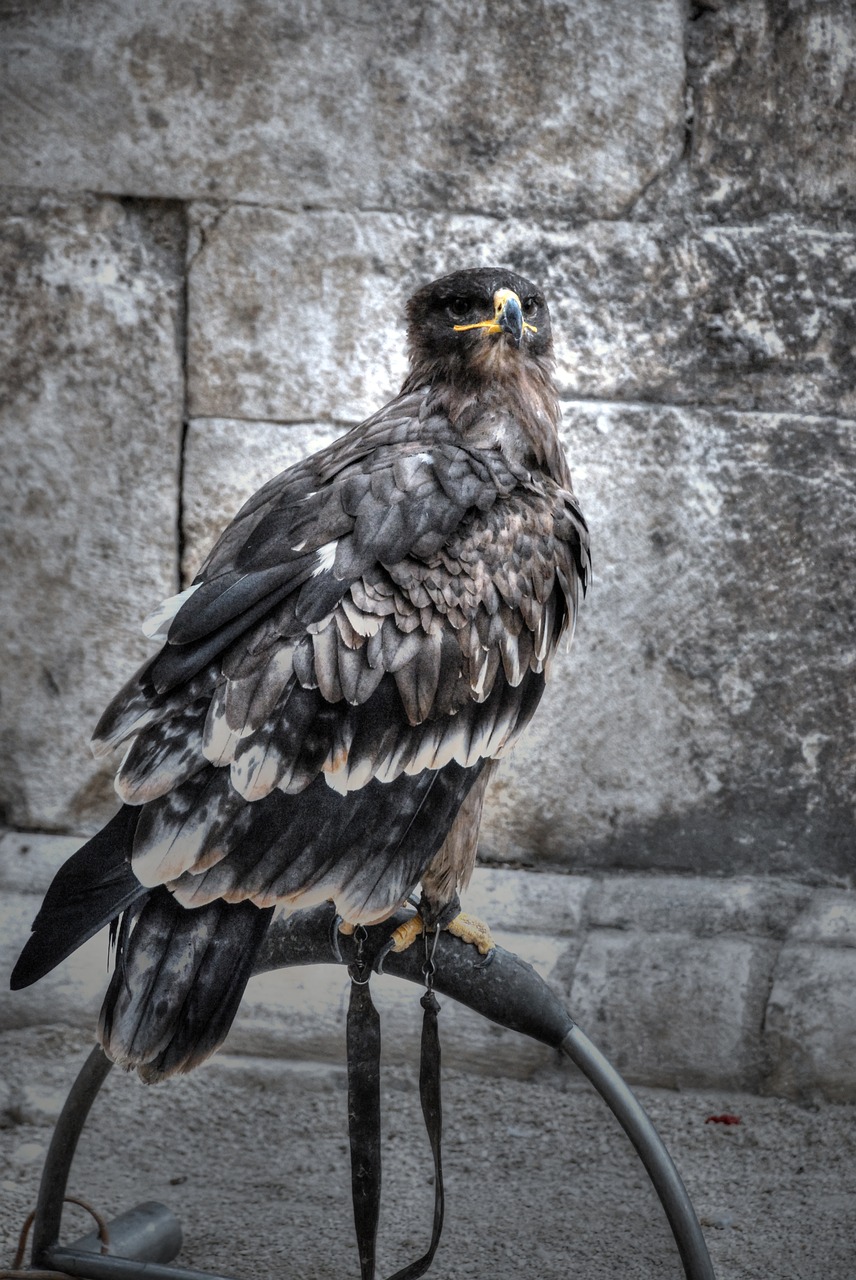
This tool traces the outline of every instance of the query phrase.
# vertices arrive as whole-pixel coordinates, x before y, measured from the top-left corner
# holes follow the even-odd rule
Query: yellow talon
[[[449,932],[463,941],[474,945],[482,956],[487,955],[496,946],[489,927],[485,922],[474,916],[466,913],[460,913],[446,927]]]
[[[488,924],[476,917],[466,913],[460,913],[444,927],[447,931],[464,942],[475,946],[482,956],[488,955],[496,946]],[[423,921],[418,913],[410,917],[392,932],[390,949],[394,952],[400,953],[408,949],[423,932]]]
[[[391,937],[392,951],[400,953],[406,950],[423,933],[423,922],[420,914],[415,914],[394,930]]]

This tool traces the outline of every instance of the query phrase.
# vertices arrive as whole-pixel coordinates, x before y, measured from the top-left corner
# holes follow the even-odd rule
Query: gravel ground
[[[162,1200],[180,1215],[184,1231],[183,1264],[242,1277],[329,1280],[358,1275],[350,1206],[343,1067],[221,1055],[193,1075],[152,1088],[114,1070],[97,1100],[75,1162],[69,1186],[110,1217],[146,1199]],[[506,1280],[524,1275],[546,1280],[679,1277],[683,1274],[662,1210],[634,1152],[603,1103],[568,1062],[558,1063],[529,1081],[511,1080],[449,1070],[444,1072],[446,1230],[430,1276],[440,1280],[469,1276]],[[718,1280],[851,1280],[856,1273],[856,1107],[829,1105],[802,1107],[777,1099],[735,1093],[637,1089],[680,1169],[705,1229]],[[34,1198],[52,1123],[89,1046],[88,1036],[56,1027],[6,1033],[0,1053],[0,1265],[10,1265],[18,1229]],[[384,1069],[384,1202],[381,1223],[380,1274],[387,1275],[427,1247],[433,1201],[430,1158],[419,1114],[415,1066]],[[91,1230],[85,1214],[69,1207],[63,1239],[70,1240]],[[741,1116],[740,1125],[705,1124],[707,1116],[728,1112]]]

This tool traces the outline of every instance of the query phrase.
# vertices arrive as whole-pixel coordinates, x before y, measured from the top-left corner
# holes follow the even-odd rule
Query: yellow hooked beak
[[[471,323],[453,326],[455,331],[463,331],[481,328],[490,333],[509,333],[516,347],[519,347],[523,332],[537,333],[537,328],[524,320],[519,296],[511,289],[500,289],[493,295],[494,311],[493,318]]]

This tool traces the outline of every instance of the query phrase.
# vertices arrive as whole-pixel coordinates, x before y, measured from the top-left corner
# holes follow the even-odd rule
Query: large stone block
[[[856,893],[830,889],[824,890],[819,889],[814,891],[804,910],[797,917],[790,932],[790,940],[798,942],[820,943],[825,946],[847,946],[856,949]]]
[[[558,340],[560,382],[569,396],[731,406],[736,409],[851,415],[855,412],[856,238],[852,232],[822,233],[789,219],[761,227],[684,229],[681,224],[600,224],[570,235],[544,237],[542,251]]]
[[[195,0],[191,3],[74,0],[70,3],[13,7],[4,18],[6,105],[0,151],[1,180],[23,185],[302,206],[478,208],[508,218],[531,212],[615,217],[676,157],[683,143],[683,13],[679,0],[604,5],[596,0],[516,0],[499,8],[481,0],[462,6],[450,0],[428,6],[322,0],[286,8],[276,0]]]
[[[702,940],[677,931],[652,934],[639,931],[592,929],[577,961],[568,1004],[574,1017],[621,1071],[637,1082],[675,1087],[678,1083],[693,1086],[756,1087],[760,1076],[758,1033],[775,952],[772,943],[727,936]]]
[[[557,938],[582,935],[587,920],[589,903],[595,884],[590,877],[544,873],[535,875],[519,871],[496,867],[477,867],[463,899],[466,910],[486,920],[493,928],[508,932],[509,936],[549,933]],[[506,944],[511,949],[516,950],[519,943],[512,941]]]
[[[688,67],[694,100],[691,169],[707,209],[720,217],[747,219],[784,208],[819,214],[852,211],[856,185],[856,135],[854,113],[856,98],[856,41],[851,0],[726,0],[699,6],[698,18],[689,24]]]
[[[7,284],[0,324],[3,346],[10,353],[2,415],[4,446],[2,571],[5,602],[0,623],[4,661],[0,674],[4,715],[1,795],[11,821],[24,826],[81,829],[114,807],[109,779],[91,760],[87,739],[104,704],[147,651],[137,625],[150,603],[175,589],[178,536],[176,516],[183,393],[180,341],[184,219],[177,207],[107,199],[62,200],[8,197],[0,210],[2,264]]]
[[[505,262],[543,284],[553,312],[559,383],[565,395],[584,398],[723,404],[738,408],[850,414],[855,411],[856,239],[850,234],[822,234],[789,224],[771,228],[689,231],[679,225],[653,226],[620,222],[546,228],[533,221],[438,215],[325,212],[294,214],[271,209],[197,206],[189,288],[189,397],[193,415],[289,421],[356,421],[373,412],[398,389],[405,370],[403,315],[405,299],[415,286],[458,267]]]
[[[808,1100],[817,1095],[844,1102],[856,1099],[856,1004],[852,995],[856,986],[856,945],[827,945],[794,940],[783,947],[778,959],[764,1023],[764,1046],[770,1061],[770,1072],[764,1085],[772,1092]]]
[[[611,875],[594,881],[585,902],[587,926],[591,928],[636,929],[654,935],[664,930],[688,933],[701,939],[726,934],[784,939],[803,908],[812,901],[813,889],[795,882],[766,876],[720,879],[704,876],[632,875]],[[842,893],[831,892],[830,897],[841,912]]]
[[[493,786],[483,832],[483,851],[492,857],[529,862],[563,862],[581,870],[598,866],[737,874],[761,872],[824,880],[851,875],[854,863],[852,776],[854,755],[853,582],[849,568],[856,531],[854,434],[851,423],[822,419],[577,404],[567,407],[564,436],[592,533],[595,583],[583,607],[572,654],[557,658],[548,692],[532,726]]]

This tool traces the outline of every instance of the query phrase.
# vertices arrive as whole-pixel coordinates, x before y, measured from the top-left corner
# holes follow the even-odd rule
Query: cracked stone
[[[477,208],[496,215],[616,216],[679,153],[683,135],[683,9],[678,0],[646,5],[577,0],[574,4],[516,0],[499,7],[477,0],[465,6],[442,0],[428,7],[322,0],[301,9],[271,0],[174,3],[152,0],[146,5],[96,2],[13,8],[4,20],[7,98],[0,149],[0,171],[8,182],[41,187],[299,206],[370,208]]]

